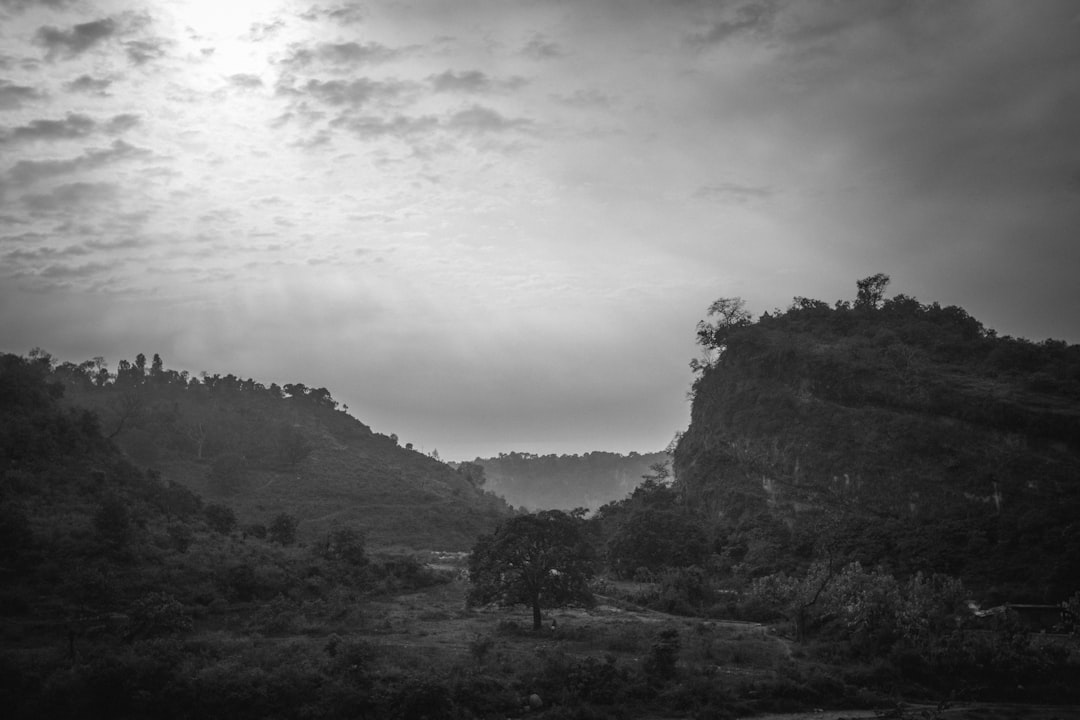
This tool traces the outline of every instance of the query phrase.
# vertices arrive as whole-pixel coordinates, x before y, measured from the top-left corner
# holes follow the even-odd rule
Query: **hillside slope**
[[[90,408],[100,416],[103,429],[136,464],[157,469],[165,480],[180,482],[211,501],[227,504],[235,510],[242,524],[264,523],[281,511],[299,518],[301,539],[322,537],[334,525],[361,526],[372,544],[460,550],[470,547],[479,533],[489,532],[510,509],[503,501],[473,485],[466,476],[439,461],[398,445],[396,437],[378,434],[343,410],[325,388],[308,388],[301,383],[267,387],[251,379],[205,374],[199,379],[165,368],[157,355],[149,367],[141,354],[134,363],[121,361],[114,375],[97,363],[54,365],[53,376],[65,384],[65,403]]]
[[[799,297],[789,310],[751,322],[748,316],[729,313],[717,323],[698,326],[701,343],[718,354],[695,382],[691,424],[674,453],[677,482],[687,495],[729,526],[741,553],[790,551],[797,539],[785,534],[811,509],[823,509],[842,526],[864,562],[883,562],[903,572],[947,572],[1008,599],[1061,599],[1074,590],[1080,571],[1080,346],[1049,340],[1040,344],[994,334],[960,308],[924,305],[902,294],[890,300],[865,296],[831,306]]]

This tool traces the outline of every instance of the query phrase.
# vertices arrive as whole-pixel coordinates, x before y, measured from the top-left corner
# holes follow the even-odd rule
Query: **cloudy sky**
[[[1080,9],[1075,1],[996,1],[418,0],[319,3],[312,0],[0,0],[0,349],[23,354],[38,345],[65,361],[161,353],[167,367],[326,387],[372,428],[455,460],[513,450],[556,452],[660,450],[688,421],[694,326],[715,297],[741,295],[755,313],[787,306],[795,294],[832,301],[854,296],[856,279],[881,271],[893,276],[890,291],[962,306],[1000,334],[1080,342]]]

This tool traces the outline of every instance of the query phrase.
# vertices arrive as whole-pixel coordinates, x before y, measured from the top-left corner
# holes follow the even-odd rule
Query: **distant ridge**
[[[595,510],[606,503],[622,499],[636,488],[653,464],[670,462],[670,456],[663,452],[641,454],[634,452],[624,455],[610,452],[596,451],[578,455],[542,455],[520,452],[501,453],[494,458],[478,458],[473,462],[483,467],[486,480],[485,488],[499,495],[512,505],[532,510],[547,509],[569,510],[580,507]]]

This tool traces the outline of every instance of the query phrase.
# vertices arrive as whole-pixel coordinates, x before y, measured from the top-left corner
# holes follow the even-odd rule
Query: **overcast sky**
[[[854,298],[856,280],[879,271],[892,275],[889,291],[960,306],[1003,335],[1080,340],[1080,5],[1072,0],[897,2],[724,2],[716,0],[445,0],[338,2],[243,0],[0,0],[0,349],[22,354],[39,345],[64,361],[161,354],[167,367],[326,387],[372,428],[453,460],[514,450],[560,453],[661,450],[688,422],[694,327],[715,297],[741,295],[755,314],[790,304],[791,297]]]

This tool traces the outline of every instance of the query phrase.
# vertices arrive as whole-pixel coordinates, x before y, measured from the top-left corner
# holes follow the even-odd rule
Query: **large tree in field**
[[[500,525],[493,534],[480,537],[473,549],[469,560],[470,588],[467,603],[475,605],[497,602],[503,605],[526,604],[532,608],[534,631],[541,627],[541,607],[555,607],[577,602],[592,603],[592,596],[587,585],[593,574],[591,549],[581,533],[582,521],[579,517],[554,510],[514,517]]]

